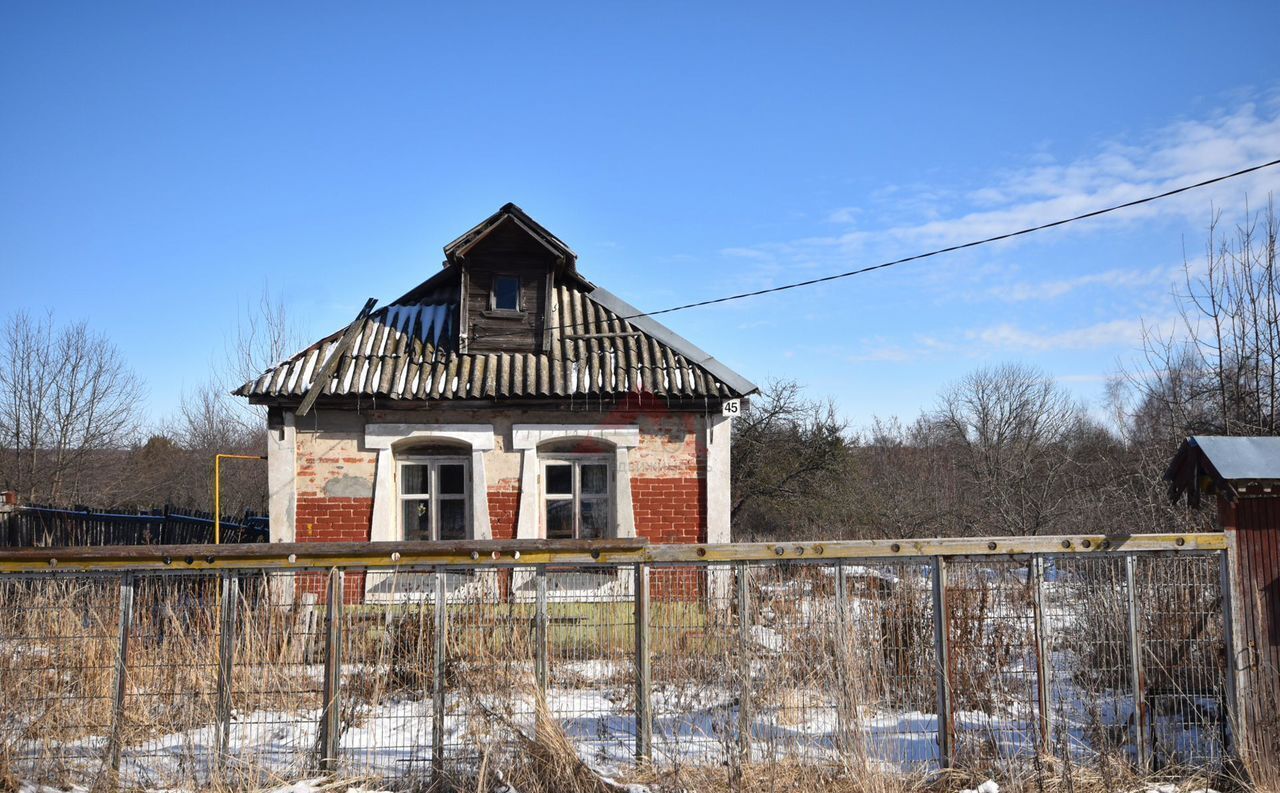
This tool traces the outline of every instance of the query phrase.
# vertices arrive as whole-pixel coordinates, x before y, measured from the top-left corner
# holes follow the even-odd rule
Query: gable
[[[501,222],[467,248],[465,254],[457,254],[449,265],[460,269],[462,309],[461,350],[468,352],[540,352],[549,342],[547,335],[547,300],[558,268],[563,267],[563,259],[509,215]],[[505,298],[512,291],[515,296],[514,307],[500,303],[499,295]],[[515,284],[514,290],[499,290],[498,285],[505,281],[506,285]]]

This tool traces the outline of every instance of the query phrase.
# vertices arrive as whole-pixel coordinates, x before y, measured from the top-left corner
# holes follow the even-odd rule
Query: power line
[[[985,238],[942,248],[848,271],[763,289],[684,304],[658,310],[617,317],[622,321],[671,313],[821,284],[958,251],[1014,238],[1092,218],[1160,200],[1279,165],[1280,159],[1274,160],[1156,194],[1070,217]],[[554,326],[547,330],[566,330],[586,323],[572,323],[568,325]],[[483,338],[497,338],[517,335],[506,333],[483,334]]]

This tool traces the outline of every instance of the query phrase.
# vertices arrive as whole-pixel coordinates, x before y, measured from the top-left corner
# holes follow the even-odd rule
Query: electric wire
[[[657,310],[617,316],[614,320],[625,321],[646,317],[651,317],[822,284],[963,250],[990,244],[1101,216],[1157,201],[1280,165],[1280,158],[1140,198],[1065,218],[996,235],[842,272],[767,288],[723,296],[674,306]],[[520,336],[515,333],[483,333],[471,337],[491,339]],[[586,321],[548,327],[546,331],[565,330],[586,325]]]

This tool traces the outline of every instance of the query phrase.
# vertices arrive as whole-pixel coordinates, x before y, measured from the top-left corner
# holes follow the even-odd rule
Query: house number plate
[[[741,399],[730,399],[732,400],[727,400],[722,403],[722,415],[732,417],[739,415],[741,412]]]

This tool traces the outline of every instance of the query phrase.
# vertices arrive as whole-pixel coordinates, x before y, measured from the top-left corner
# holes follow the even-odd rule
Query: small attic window
[[[496,275],[493,280],[491,306],[493,310],[514,311],[521,311],[520,294],[521,282],[519,277],[507,275]]]

